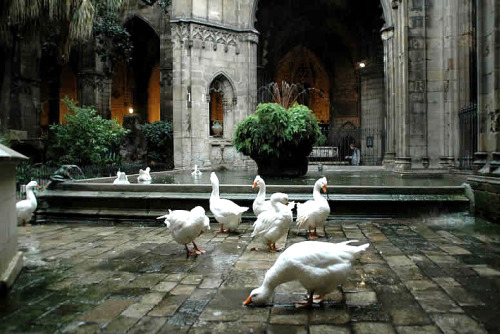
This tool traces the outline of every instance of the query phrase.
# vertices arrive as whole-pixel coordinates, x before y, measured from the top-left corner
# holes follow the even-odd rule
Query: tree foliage
[[[116,122],[116,120],[107,120],[98,115],[96,110],[92,107],[79,107],[71,100],[66,97],[63,101],[69,110],[62,124],[58,124],[50,126],[49,141],[50,139],[48,155],[52,162],[57,164],[98,165],[104,165],[116,161],[117,157],[116,153],[124,135],[129,132]]]
[[[168,155],[169,150],[172,139],[173,131],[173,126],[172,122],[157,121],[152,123],[143,125],[142,130],[146,139],[147,145],[148,154],[148,158],[150,161],[165,162],[169,158]]]
[[[259,104],[255,113],[249,116],[239,123],[236,129],[234,143],[237,150],[246,155],[253,157],[291,157],[296,154],[308,155],[311,151],[314,144],[321,135],[319,126],[315,117],[311,110],[306,106],[295,104],[287,110],[277,103],[266,103],[264,104]]]
[[[29,45],[37,45],[36,41],[40,40],[42,45],[50,37],[51,42],[58,50],[58,57],[61,62],[68,62],[72,45],[76,42],[86,42],[92,37],[97,27],[97,37],[118,43],[116,54],[122,49],[126,58],[129,48],[126,41],[126,35],[119,24],[118,15],[129,6],[129,0],[2,0],[0,4],[0,46],[9,46],[16,38],[21,39]],[[144,4],[152,6],[156,4],[165,11],[170,4],[170,0],[140,0]]]

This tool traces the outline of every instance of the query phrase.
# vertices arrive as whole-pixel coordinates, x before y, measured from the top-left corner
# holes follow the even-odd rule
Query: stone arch
[[[392,9],[391,0],[380,0],[381,6],[382,6],[385,23],[386,23],[385,26],[393,26]],[[255,24],[257,17],[257,13],[259,5],[259,0],[254,0],[249,3],[249,28],[255,30]]]
[[[134,49],[131,62],[125,62],[125,61],[114,64],[114,69],[111,99],[111,117],[122,123],[124,118],[131,113],[140,116],[142,122],[152,122],[160,120],[160,38],[157,28],[145,17],[137,14],[128,16],[123,22],[124,27],[129,31],[134,45]]]
[[[126,26],[130,21],[134,19],[138,19],[142,21],[148,25],[156,34],[156,35],[159,39],[160,35],[160,33],[157,27],[146,17],[142,15],[135,13],[131,13],[130,15],[126,16],[122,22],[121,26]]]
[[[213,136],[217,135],[212,128],[213,123],[217,121],[224,127],[221,136],[228,139],[232,138],[235,122],[234,117],[233,109],[237,102],[235,88],[234,84],[230,78],[226,73],[219,71],[213,75],[207,87],[207,101],[209,104],[209,122],[211,126],[209,130],[210,135]]]

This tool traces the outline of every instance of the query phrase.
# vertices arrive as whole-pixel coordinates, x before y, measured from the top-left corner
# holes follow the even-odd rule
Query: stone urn
[[[223,131],[223,127],[221,123],[217,120],[213,122],[211,128],[213,136],[219,137],[221,136]]]

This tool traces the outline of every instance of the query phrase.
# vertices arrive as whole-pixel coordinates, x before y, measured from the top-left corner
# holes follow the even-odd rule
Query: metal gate
[[[320,152],[327,151],[323,150],[316,150],[320,156],[312,158],[316,160],[330,161],[336,164],[348,164],[349,160],[344,157],[351,155],[350,143],[353,143],[356,147],[360,149],[361,157],[360,165],[381,165],[385,149],[385,130],[379,129],[368,128],[370,129],[357,128],[354,126],[345,126],[341,128],[331,129],[326,126],[320,128],[327,139],[326,147],[331,147],[335,153],[323,156]]]
[[[472,169],[473,166],[474,154],[477,150],[477,104],[473,104],[463,108],[459,111],[460,151],[460,155],[459,159],[460,165],[460,169]]]

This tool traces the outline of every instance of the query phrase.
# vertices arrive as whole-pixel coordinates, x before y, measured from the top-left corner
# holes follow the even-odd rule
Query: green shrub
[[[65,98],[61,101],[65,103],[69,111],[65,118],[63,123],[50,126],[48,156],[51,161],[56,164],[99,165],[103,165],[119,162],[119,155],[116,153],[123,138],[128,131],[118,124],[116,120],[107,120],[98,115],[96,110],[92,107],[78,107],[71,99]]]
[[[10,147],[10,136],[7,134],[0,134],[0,144],[4,145],[5,146]]]
[[[170,158],[170,154],[169,154],[172,141],[173,129],[172,122],[157,121],[152,123],[143,125],[142,130],[146,139],[148,155],[148,161],[165,162],[169,163],[166,161]]]
[[[279,104],[273,103],[265,103],[258,106],[256,112],[246,118],[238,124],[235,134],[234,144],[238,151],[253,158],[258,157],[273,157],[288,158],[298,154],[307,156],[311,151],[314,144],[321,134],[316,118],[310,109],[306,106],[295,104],[287,110]]]

